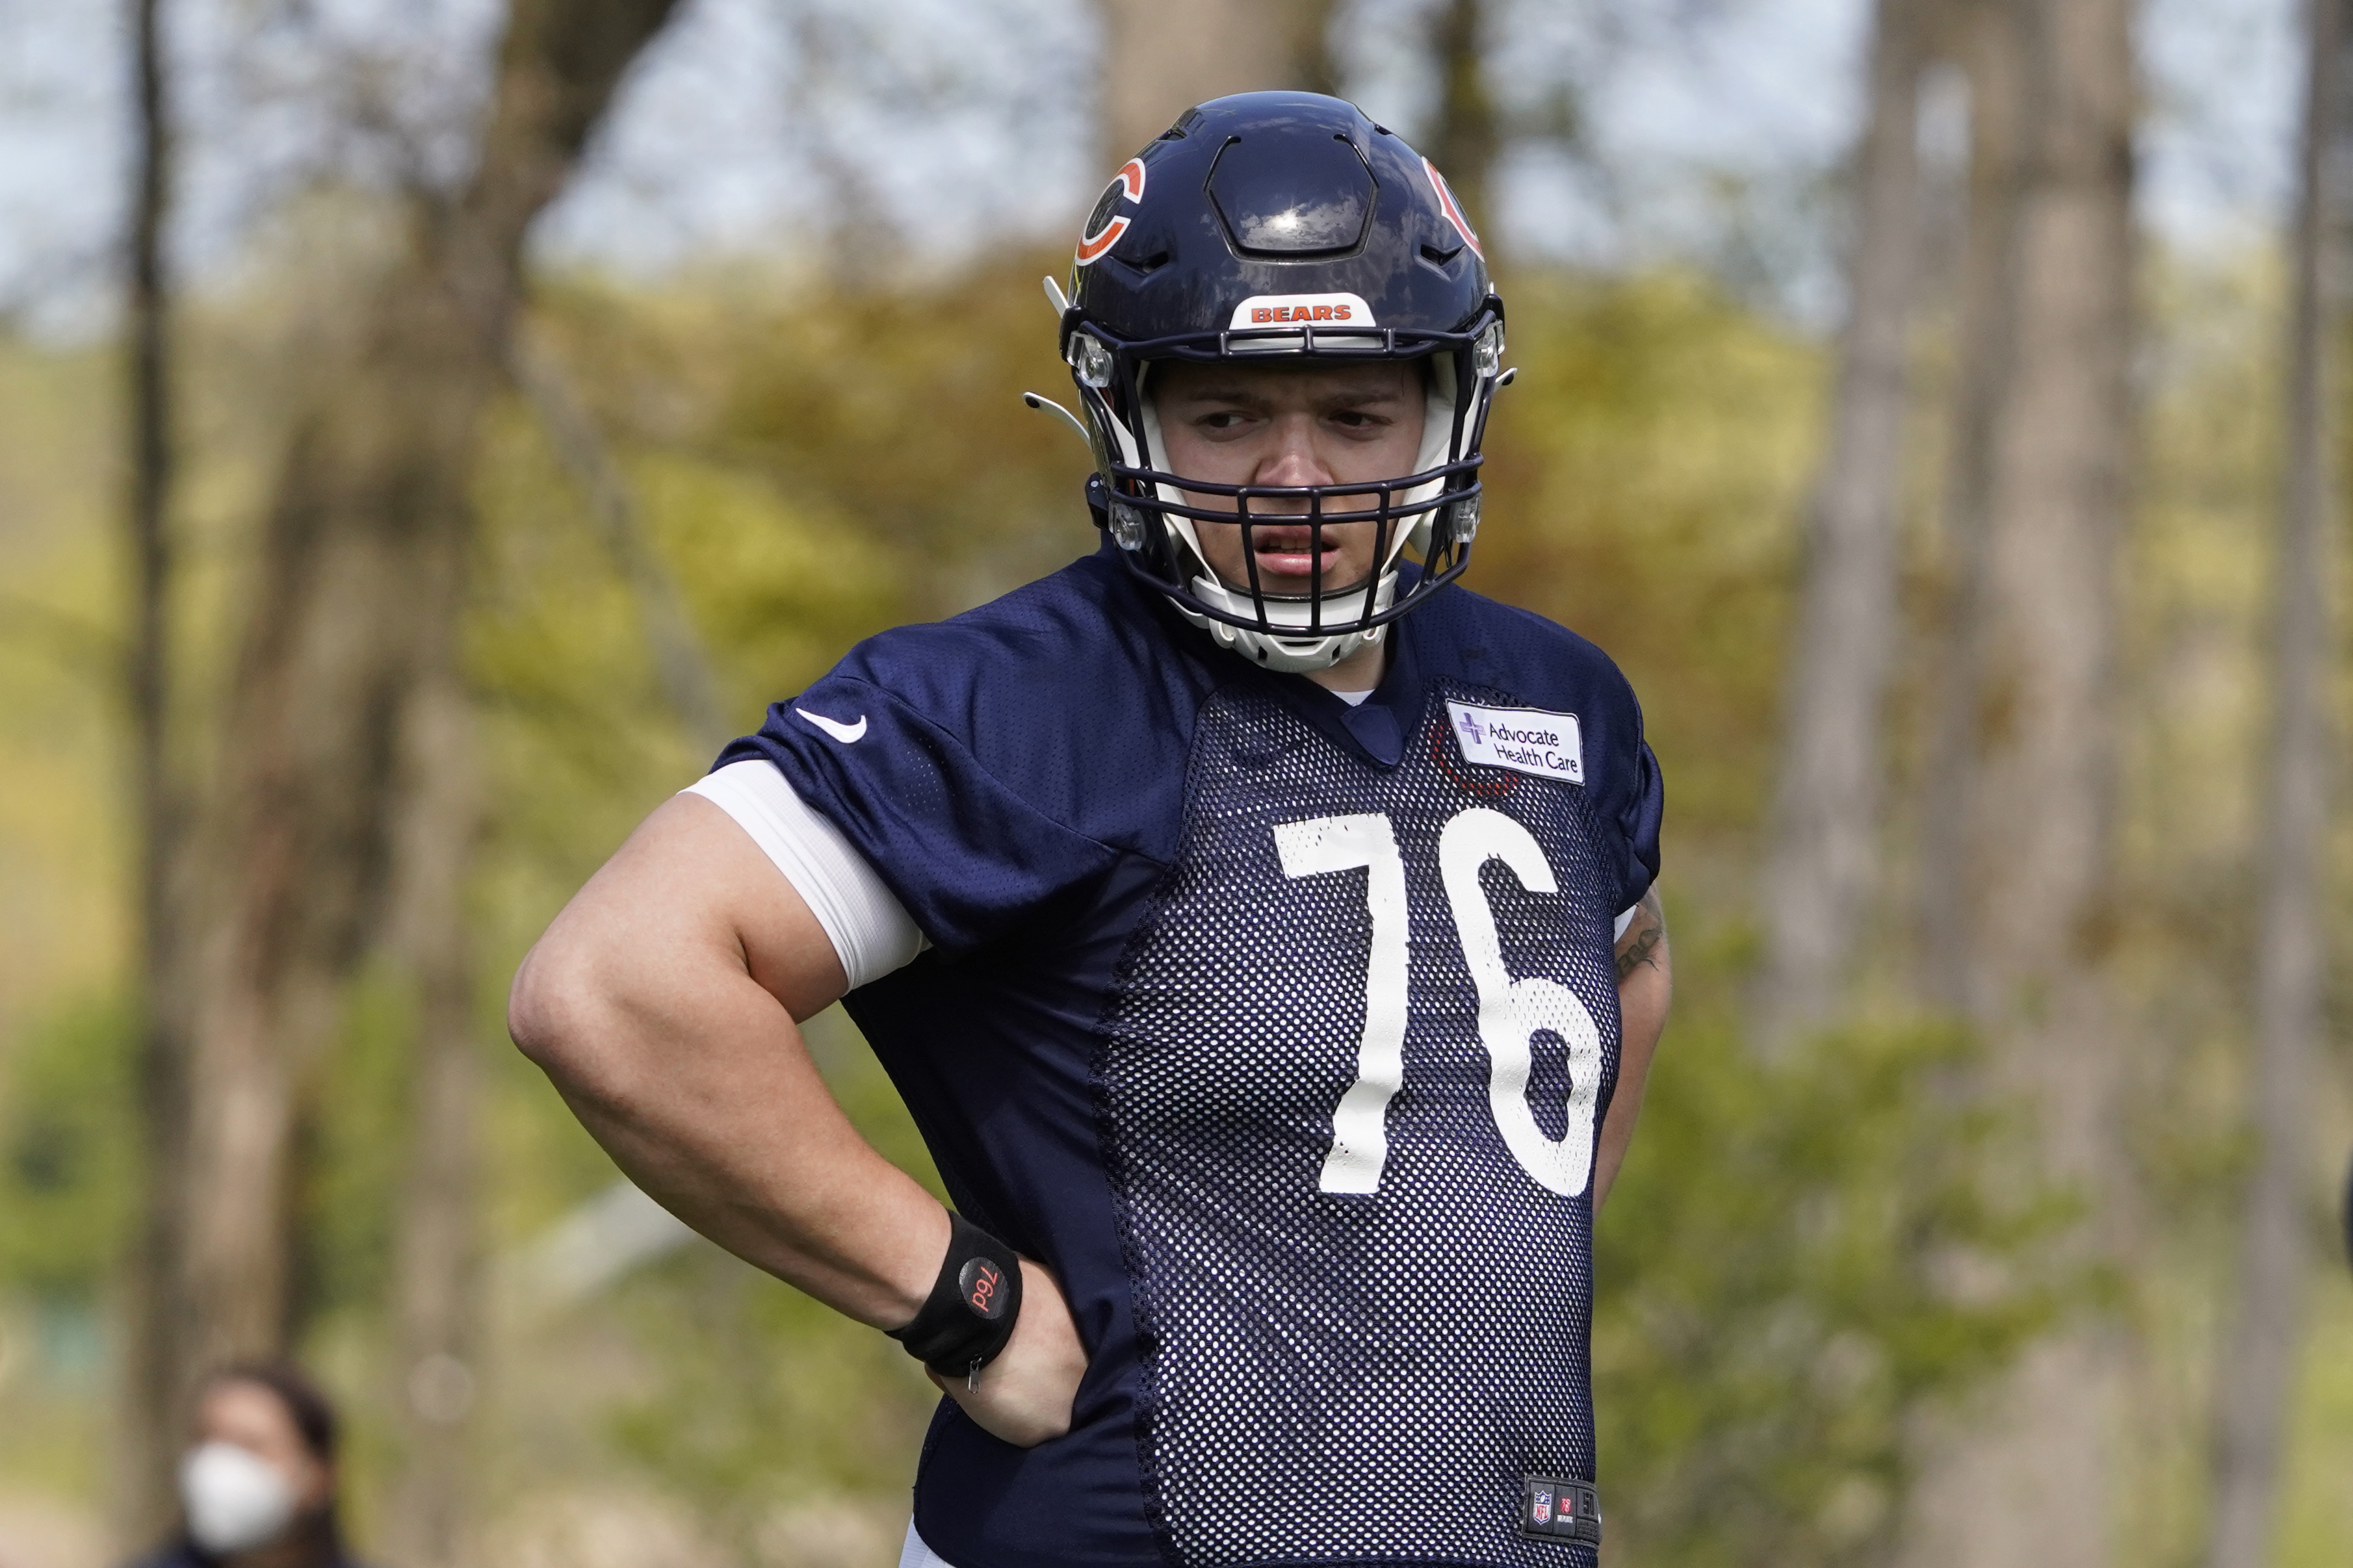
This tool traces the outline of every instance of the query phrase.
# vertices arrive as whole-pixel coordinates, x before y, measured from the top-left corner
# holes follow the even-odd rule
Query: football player
[[[906,1344],[946,1394],[923,1448],[905,1562],[984,1568],[1131,1563],[1593,1564],[1599,1533],[1587,1362],[1592,1218],[1625,1154],[1670,988],[1656,877],[1662,787],[1630,687],[1598,648],[1546,620],[1456,588],[1481,522],[1480,439],[1504,369],[1504,320],[1472,227],[1432,165],[1344,101],[1263,92],[1199,105],[1120,170],[1084,226],[1067,290],[1048,282],[1092,454],[1097,552],[978,611],[870,639],[652,816],[559,916],[516,978],[512,1033],[632,1178],[715,1242]],[[860,1140],[826,1094],[795,1025],[841,998],[901,1090],[956,1205],[951,1214]]]

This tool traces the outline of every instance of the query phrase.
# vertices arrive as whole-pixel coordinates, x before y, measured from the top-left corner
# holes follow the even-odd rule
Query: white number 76
[[[1489,1062],[1489,1107],[1506,1146],[1531,1178],[1550,1191],[1573,1198],[1585,1190],[1590,1169],[1602,1055],[1599,1030],[1587,1008],[1569,988],[1547,978],[1513,978],[1504,963],[1494,916],[1479,885],[1479,870],[1489,859],[1500,859],[1531,892],[1556,893],[1557,883],[1539,845],[1519,822],[1489,807],[1469,807],[1450,821],[1440,837],[1440,871],[1459,939],[1479,997],[1479,1030]],[[1372,929],[1356,1077],[1335,1108],[1333,1142],[1322,1168],[1318,1188],[1326,1193],[1368,1194],[1377,1190],[1387,1155],[1386,1110],[1403,1080],[1403,1045],[1409,1008],[1409,909],[1403,865],[1389,817],[1375,813],[1313,819],[1278,826],[1273,832],[1282,869],[1292,879],[1363,868]],[[1564,1135],[1556,1141],[1544,1136],[1526,1100],[1531,1038],[1539,1032],[1554,1033],[1567,1045],[1568,1080]]]

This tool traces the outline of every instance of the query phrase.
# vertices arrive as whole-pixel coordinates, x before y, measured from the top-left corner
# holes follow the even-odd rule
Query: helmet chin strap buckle
[[[1098,527],[1109,533],[1114,544],[1126,552],[1136,553],[1144,552],[1149,538],[1150,522],[1144,510],[1116,497],[1098,476],[1090,476],[1086,489],[1087,504]]]
[[[1143,511],[1133,506],[1114,500],[1110,509],[1110,529],[1113,541],[1120,548],[1131,552],[1139,552],[1144,548],[1147,540],[1148,522]]]

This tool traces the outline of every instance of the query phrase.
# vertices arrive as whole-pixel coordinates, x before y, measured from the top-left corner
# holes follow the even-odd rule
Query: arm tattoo
[[[1667,936],[1662,910],[1655,888],[1646,892],[1639,902],[1633,922],[1616,946],[1615,957],[1617,982],[1622,985],[1637,968],[1648,963],[1656,967],[1654,955]]]

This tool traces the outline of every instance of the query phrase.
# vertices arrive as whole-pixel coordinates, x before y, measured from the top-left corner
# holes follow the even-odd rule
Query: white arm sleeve
[[[902,967],[930,945],[887,886],[838,829],[799,797],[780,771],[770,763],[754,759],[732,763],[708,775],[682,793],[695,793],[721,807],[751,837],[797,891],[829,938],[852,990]]]
[[[1617,941],[1620,941],[1629,928],[1640,906],[1638,901],[1636,905],[1630,906],[1615,918],[1613,935],[1613,945]]]

